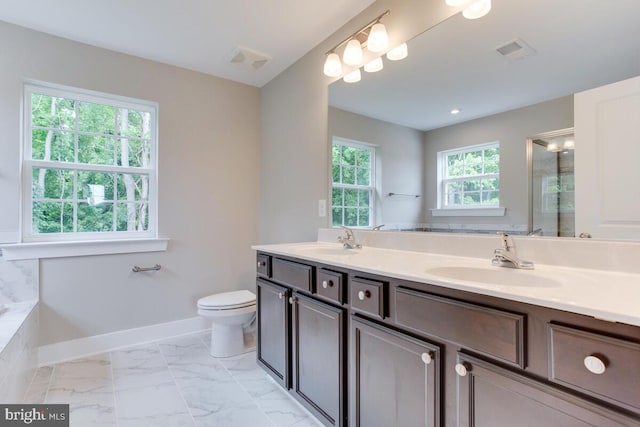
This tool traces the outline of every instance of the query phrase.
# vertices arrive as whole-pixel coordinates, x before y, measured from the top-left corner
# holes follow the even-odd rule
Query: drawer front
[[[271,274],[271,257],[267,255],[263,254],[257,254],[257,275],[260,276],[269,278]]]
[[[552,381],[633,411],[640,412],[640,344],[603,335],[559,325],[548,324],[549,348],[549,379]]]
[[[352,310],[366,314],[381,319],[385,319],[385,283],[377,281],[355,277],[351,280],[349,286],[349,301]]]
[[[271,269],[273,280],[278,281],[278,282],[306,292],[312,292],[313,288],[313,267],[308,265],[303,264],[278,258],[273,258]]]
[[[525,364],[524,355],[524,331],[525,315],[513,313],[423,293],[409,289],[398,287],[395,291],[395,323],[399,325],[424,334],[435,336],[508,363],[524,368]]]
[[[344,291],[346,283],[345,274],[328,270],[323,268],[318,269],[316,274],[317,280],[316,279],[317,287],[316,292],[318,295],[338,303],[340,304],[344,303]]]

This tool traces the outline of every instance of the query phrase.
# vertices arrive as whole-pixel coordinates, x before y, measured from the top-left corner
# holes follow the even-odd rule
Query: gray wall
[[[437,207],[437,152],[477,144],[500,141],[501,170],[500,175],[500,205],[506,208],[506,217],[432,217],[428,210],[427,217],[429,222],[443,223],[448,221],[459,224],[505,224],[509,225],[528,224],[528,198],[526,154],[526,139],[540,133],[573,127],[573,95],[526,107],[426,132],[425,136],[426,192],[425,202],[427,210]]]
[[[328,168],[329,147],[327,143],[327,85],[333,81],[323,75],[323,65],[326,51],[387,9],[392,13],[384,19],[391,45],[395,46],[413,37],[455,13],[457,9],[446,6],[443,0],[379,0],[262,88],[262,147],[260,209],[260,243],[270,243],[315,240],[318,227],[328,226],[328,217],[318,217],[318,199],[328,200],[329,177]]]
[[[258,207],[260,156],[260,91],[256,88],[214,77],[62,39],[0,22],[0,129],[0,231],[5,237],[18,231],[19,218],[19,176],[21,84],[23,77],[159,102],[159,229],[161,235],[171,238],[168,251],[160,253],[95,256],[42,260],[40,265],[41,291],[40,345],[196,316],[195,302],[198,298],[214,292],[254,287],[254,254],[250,246],[258,241]],[[162,271],[150,274],[132,274],[132,265],[150,265],[162,263]]]
[[[376,168],[378,191],[375,224],[386,224],[385,230],[423,223],[424,218],[422,198],[396,196],[388,197],[389,192],[423,195],[424,187],[424,132],[417,130],[330,107],[328,113],[328,145],[334,136],[346,138],[376,145]]]

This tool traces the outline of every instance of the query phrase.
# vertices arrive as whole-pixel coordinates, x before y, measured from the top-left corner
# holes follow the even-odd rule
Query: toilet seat
[[[256,305],[256,296],[252,292],[245,290],[238,291],[234,291],[211,295],[199,299],[197,305],[199,310],[232,310],[239,309]]]

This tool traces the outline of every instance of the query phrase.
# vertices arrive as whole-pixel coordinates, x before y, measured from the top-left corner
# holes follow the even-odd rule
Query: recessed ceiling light
[[[461,110],[457,108],[454,108],[449,111],[451,115],[452,114],[455,115],[460,113],[461,111]]]

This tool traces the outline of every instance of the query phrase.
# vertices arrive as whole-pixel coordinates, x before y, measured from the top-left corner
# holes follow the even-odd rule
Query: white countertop
[[[257,250],[390,277],[424,283],[548,307],[591,316],[602,319],[640,326],[640,274],[573,268],[536,264],[534,270],[521,270],[491,266],[490,256],[484,259],[371,247],[349,250],[336,243],[313,242],[286,244],[258,245],[251,247]]]

